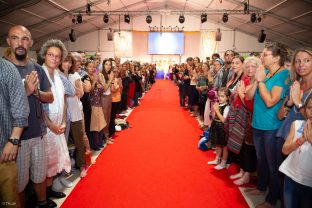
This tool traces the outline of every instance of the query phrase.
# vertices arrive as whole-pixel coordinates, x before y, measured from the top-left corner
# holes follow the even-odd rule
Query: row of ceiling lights
[[[256,13],[251,13],[250,20],[250,22],[254,23],[261,22],[262,19],[260,14],[257,15]],[[82,16],[79,12],[79,14],[73,17],[72,22],[75,24],[81,24],[82,22]],[[243,3],[244,7],[244,11],[243,9],[244,14],[249,14],[249,2],[244,2],[246,3]],[[207,15],[206,13],[202,13],[200,17],[201,21],[201,23],[203,23],[207,22]],[[229,17],[228,13],[223,13],[222,20],[224,23],[228,22],[229,18]],[[91,15],[91,6],[93,6],[89,3],[87,3],[86,6],[86,14]],[[130,24],[130,16],[129,14],[125,14],[124,17],[124,22]],[[109,21],[109,16],[106,12],[103,17],[103,21],[104,23],[108,23]],[[185,21],[185,17],[184,15],[180,15],[179,18],[179,23],[183,24]],[[152,17],[151,15],[147,15],[146,17],[146,21],[149,25],[152,21]]]
[[[251,13],[250,20],[250,22],[255,23],[260,23],[262,20],[261,15],[255,13]],[[75,24],[81,24],[82,22],[82,16],[81,14],[77,14],[79,15],[73,17],[71,21]],[[201,22],[202,23],[208,22],[207,21],[207,15],[208,14],[204,13],[200,16]],[[228,22],[229,18],[229,17],[228,13],[224,13],[222,17],[222,20],[224,23]],[[130,24],[131,19],[129,14],[125,14],[124,17],[124,22]],[[104,13],[103,20],[104,23],[108,23],[109,21],[109,15]],[[151,22],[152,24],[152,17],[151,15],[147,15],[146,18],[146,23],[150,24]],[[179,23],[183,24],[185,21],[185,17],[184,15],[180,15],[178,21],[179,19]]]

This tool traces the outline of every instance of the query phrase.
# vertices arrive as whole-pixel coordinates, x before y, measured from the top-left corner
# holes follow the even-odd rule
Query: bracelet
[[[295,105],[294,104],[290,106],[288,105],[287,104],[288,100],[287,102],[285,102],[284,106],[290,109],[291,108]]]
[[[266,84],[262,81],[258,82],[258,85],[262,84]]]

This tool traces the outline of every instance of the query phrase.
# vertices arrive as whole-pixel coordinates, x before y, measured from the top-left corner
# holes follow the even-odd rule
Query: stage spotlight
[[[72,23],[75,24],[76,22],[76,20],[74,16],[72,19]]]
[[[264,30],[262,29],[259,34],[258,37],[258,41],[259,43],[263,43],[265,41],[266,35],[264,32]]]
[[[151,15],[147,15],[146,19],[146,23],[150,24],[152,21],[152,16]]]
[[[228,14],[226,13],[224,13],[222,19],[222,20],[224,23],[228,22]]]
[[[185,17],[182,15],[180,15],[179,18],[179,23],[181,23],[181,24],[185,22]]]
[[[261,16],[258,16],[257,21],[259,24],[262,20]]]
[[[109,17],[108,14],[104,14],[103,18],[103,22],[106,23],[110,22],[109,21]]]
[[[256,13],[252,13],[250,19],[251,22],[254,23],[258,20],[257,19]]]
[[[77,21],[80,25],[82,22],[82,16],[83,15],[79,14],[77,16]]]
[[[91,15],[91,4],[89,3],[87,3],[86,8],[86,14]]]
[[[203,23],[207,21],[207,14],[203,13],[201,16],[201,23]]]
[[[125,14],[124,17],[124,22],[128,23],[129,25],[130,23],[130,15],[129,14]]]

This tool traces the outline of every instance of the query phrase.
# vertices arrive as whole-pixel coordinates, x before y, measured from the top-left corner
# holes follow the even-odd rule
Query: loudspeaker
[[[261,30],[258,36],[258,41],[259,43],[263,43],[265,41],[266,35],[264,32],[264,30]]]
[[[69,34],[69,38],[71,42],[75,42],[76,41],[76,37],[74,29],[71,29],[71,32]]]
[[[113,37],[114,33],[109,31],[107,34],[107,40],[109,41],[113,41]]]
[[[219,28],[218,29],[215,35],[215,40],[217,41],[221,41],[222,34]]]

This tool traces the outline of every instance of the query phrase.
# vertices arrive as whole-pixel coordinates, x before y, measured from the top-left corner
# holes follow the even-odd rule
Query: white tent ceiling
[[[113,24],[118,24],[118,14],[124,14],[129,13],[131,17],[139,15],[154,14],[163,12],[168,15],[182,13],[199,16],[204,12],[208,14],[208,21],[219,24],[232,29],[257,37],[260,30],[264,29],[267,36],[267,40],[282,43],[293,49],[304,46],[312,48],[312,0],[249,0],[249,8],[251,12],[254,11],[262,17],[262,21],[257,23],[251,23],[250,18],[250,14],[242,14],[246,0],[87,0],[0,0],[0,46],[5,46],[5,40],[8,29],[13,25],[20,24],[29,28],[35,41],[34,50],[40,47],[42,42],[50,38],[57,38],[65,41],[69,39],[68,34],[71,28],[75,28],[77,37],[100,29],[110,28]],[[72,19],[74,14],[78,14],[80,11],[83,16],[83,20],[82,24],[73,24]],[[112,14],[109,16],[110,20],[108,24],[103,23],[103,13],[108,11]],[[229,21],[225,23],[222,22],[222,15],[226,10],[229,14]],[[85,13],[87,1],[91,4],[91,15],[89,16]]]

